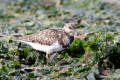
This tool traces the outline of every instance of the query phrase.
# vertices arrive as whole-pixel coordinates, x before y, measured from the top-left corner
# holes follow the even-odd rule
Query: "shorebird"
[[[47,29],[40,31],[37,32],[33,34],[24,36],[22,37],[20,37],[16,40],[18,41],[29,45],[35,49],[36,50],[41,51],[46,53],[46,57],[47,59],[50,58],[51,55],[55,52],[61,51],[70,46],[70,45],[74,39],[75,29],[75,25],[72,23],[66,23],[63,28],[55,28]]]

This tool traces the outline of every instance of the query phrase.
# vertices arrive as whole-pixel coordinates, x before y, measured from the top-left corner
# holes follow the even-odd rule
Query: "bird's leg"
[[[49,54],[46,53],[46,59],[48,59],[53,55],[51,53]]]
[[[45,55],[46,58],[47,60],[49,56],[50,55],[46,53],[46,57]]]

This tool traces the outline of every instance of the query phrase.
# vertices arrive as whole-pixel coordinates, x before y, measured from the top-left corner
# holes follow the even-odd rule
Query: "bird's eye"
[[[72,27],[69,27],[69,29],[72,29]]]

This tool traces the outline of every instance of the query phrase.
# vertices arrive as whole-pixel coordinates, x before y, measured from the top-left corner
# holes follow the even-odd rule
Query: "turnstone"
[[[19,37],[17,41],[18,41],[22,42],[31,46],[36,50],[41,51],[46,53],[46,57],[47,59],[51,56],[53,52],[56,52],[61,51],[70,45],[74,39],[75,29],[75,25],[72,23],[66,23],[64,27],[62,28],[55,28],[47,29],[40,31],[36,32],[35,34],[23,36],[24,37]]]

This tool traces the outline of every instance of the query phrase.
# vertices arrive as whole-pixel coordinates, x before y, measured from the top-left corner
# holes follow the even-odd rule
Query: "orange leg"
[[[48,59],[53,55],[51,54],[47,54],[46,52],[46,59]]]

